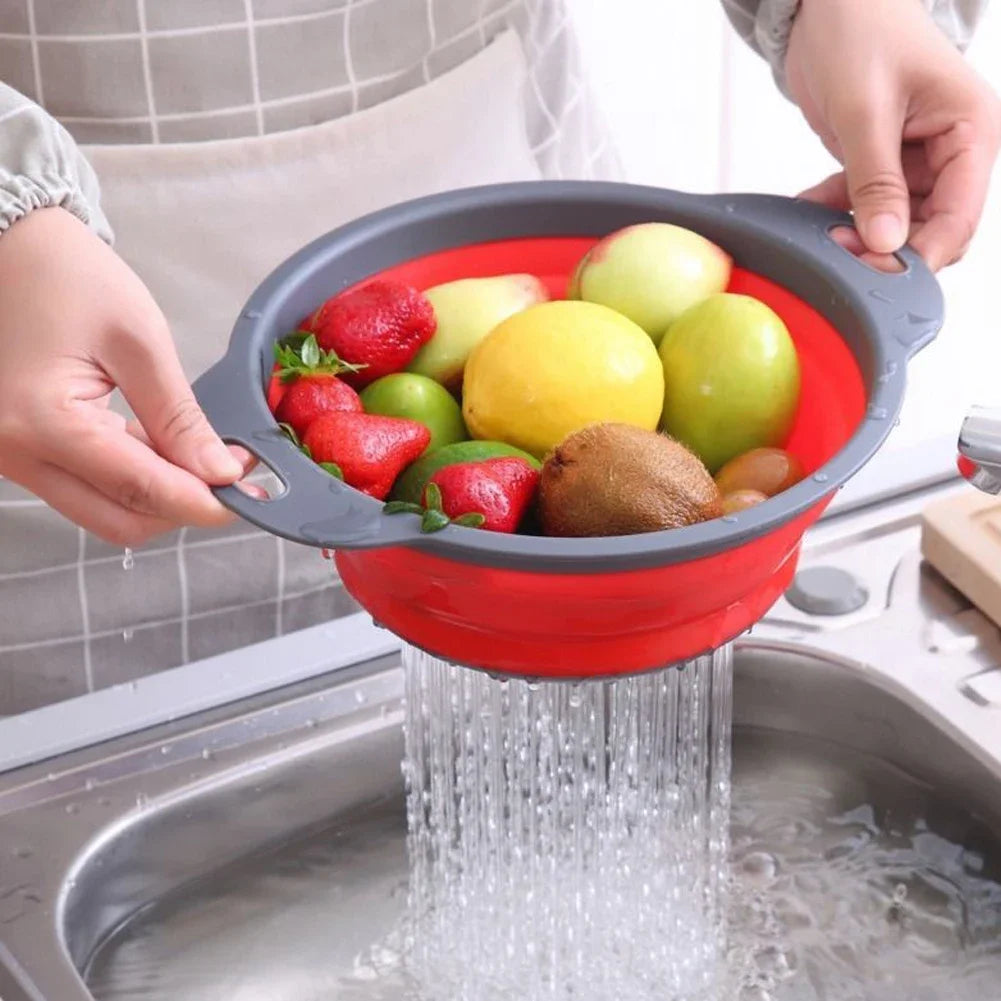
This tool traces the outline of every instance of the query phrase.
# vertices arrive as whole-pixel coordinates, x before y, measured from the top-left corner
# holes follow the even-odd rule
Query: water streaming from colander
[[[632,677],[582,683],[509,681],[447,664],[412,649],[406,649],[406,775],[410,862],[411,970],[425,1001],[552,1001],[569,998],[578,1001],[698,1001],[718,997],[725,969],[725,902],[730,798],[731,650],[728,646],[682,666]]]

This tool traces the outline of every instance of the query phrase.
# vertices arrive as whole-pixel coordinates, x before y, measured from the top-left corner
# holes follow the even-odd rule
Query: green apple
[[[437,321],[437,329],[430,341],[423,345],[407,367],[409,371],[425,375],[450,388],[460,386],[466,361],[473,348],[500,322],[512,315],[549,298],[547,289],[538,278],[527,274],[509,274],[490,277],[462,279],[432,287],[424,292],[433,305]]]
[[[799,401],[800,371],[796,349],[784,322],[767,305],[749,296],[721,292],[690,308],[669,327],[658,349],[665,373],[665,404],[661,422],[662,429],[694,451],[713,474],[730,459],[756,448],[783,445],[791,430]]]
[[[425,452],[469,438],[457,400],[442,386],[426,376],[409,373],[395,373],[378,379],[361,391],[360,398],[366,413],[410,419],[424,424],[431,433],[431,440]]]
[[[523,459],[536,469],[541,469],[541,463],[533,456],[515,447],[502,442],[471,440],[444,446],[433,451],[429,450],[406,469],[396,481],[389,497],[393,500],[420,503],[426,484],[439,469],[459,463],[474,463],[500,457],[517,457]]]
[[[668,223],[645,223],[624,228],[606,237],[594,246],[579,263],[568,285],[567,297],[598,303],[612,308],[641,326],[657,345],[670,324],[686,310],[708,296],[725,290],[730,280],[732,260],[720,247],[693,231]]]

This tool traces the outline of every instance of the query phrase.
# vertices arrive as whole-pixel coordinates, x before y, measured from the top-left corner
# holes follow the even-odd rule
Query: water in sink
[[[812,738],[738,728],[735,734],[731,837],[733,885],[730,921],[730,965],[745,982],[723,994],[725,1001],[981,1001],[996,996],[1001,976],[1001,840],[939,792],[877,760]],[[406,821],[402,795],[385,800],[323,832],[244,861],[163,900],[128,922],[94,955],[86,978],[97,1001],[411,1001],[415,997],[401,966],[399,929],[407,908]]]

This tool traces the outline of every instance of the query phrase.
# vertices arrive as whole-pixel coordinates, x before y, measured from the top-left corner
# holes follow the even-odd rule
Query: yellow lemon
[[[664,376],[657,350],[643,328],[606,306],[580,301],[553,301],[532,306],[501,322],[475,347],[466,364],[463,386],[463,413],[469,431],[475,438],[504,441],[540,458],[575,431],[597,422],[615,422],[656,430],[663,406]]]

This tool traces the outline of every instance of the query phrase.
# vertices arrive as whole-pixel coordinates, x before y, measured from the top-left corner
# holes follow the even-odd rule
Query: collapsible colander
[[[903,273],[878,273],[835,244],[829,232],[850,217],[798,200],[759,195],[701,196],[639,186],[583,182],[537,182],[467,189],[406,203],[360,219],[313,242],[278,268],[255,292],[237,321],[226,356],[195,385],[198,398],[220,436],[255,453],[281,479],[286,492],[271,500],[258,500],[232,487],[217,490],[221,501],[249,522],[291,540],[334,551],[346,589],[380,622],[410,643],[446,660],[508,674],[573,678],[636,672],[688,659],[733,639],[761,617],[791,582],[803,532],[820,516],[835,491],[875,453],[892,427],[904,394],[906,361],[938,333],[944,312],[940,288],[918,256],[907,247],[899,253]],[[455,279],[513,272],[535,273],[560,297],[579,258],[600,238],[624,226],[651,221],[672,222],[699,232],[732,255],[735,265],[730,289],[762,299],[784,319],[798,348],[802,376],[801,402],[788,446],[809,471],[803,482],[754,508],[692,527],[625,537],[569,539],[501,534],[456,526],[428,535],[420,533],[418,517],[383,515],[382,504],[349,487],[312,463],[278,429],[264,399],[276,340],[288,334],[328,296],[378,274],[426,287]]]

